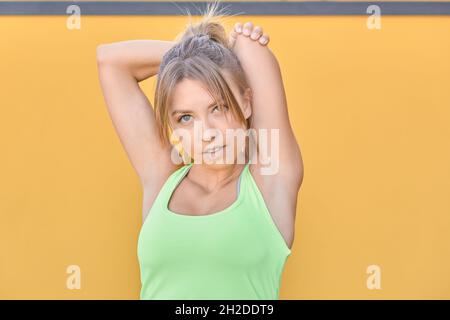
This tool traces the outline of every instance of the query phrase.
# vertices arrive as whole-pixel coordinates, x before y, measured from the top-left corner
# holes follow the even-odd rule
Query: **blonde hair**
[[[221,21],[222,13],[218,9],[218,2],[214,2],[211,6],[208,2],[207,8],[200,22],[194,23],[190,20],[184,31],[176,37],[174,46],[166,52],[161,61],[157,78],[154,103],[156,120],[158,127],[159,136],[163,144],[170,142],[171,130],[169,123],[168,108],[171,103],[171,97],[175,87],[180,81],[186,78],[201,81],[218,104],[222,98],[232,113],[248,130],[251,126],[252,116],[246,119],[224,76],[222,71],[226,71],[239,90],[239,94],[243,94],[249,86],[243,69],[237,57],[230,47],[227,34]]]

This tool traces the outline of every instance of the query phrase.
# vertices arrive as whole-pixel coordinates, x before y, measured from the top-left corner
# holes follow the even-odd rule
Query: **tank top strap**
[[[256,182],[250,170],[249,163],[247,163],[242,176],[241,188],[245,188],[240,192],[245,192],[247,204],[253,209],[248,212],[253,215],[253,219],[255,219],[255,224],[257,221],[263,223],[270,231],[270,236],[281,250],[287,254],[291,254],[291,250],[287,245],[285,240],[275,222],[266,204],[266,202],[261,191]]]
[[[167,209],[163,206],[165,206],[176,187],[180,183],[182,179],[186,174],[192,165],[191,163],[182,166],[171,173],[161,188],[157,197],[155,200],[151,210],[156,210],[156,212],[161,212],[161,209]]]
[[[174,191],[174,190],[178,185],[184,177],[188,172],[191,167],[192,167],[193,163],[189,163],[176,170],[172,175],[172,176],[169,182],[168,188],[172,189],[170,191],[170,192]]]
[[[249,163],[247,162],[243,170],[243,171],[239,177],[237,185],[237,195],[241,194],[240,193],[240,191],[242,176],[247,173],[244,171],[247,171],[249,167]]]
[[[188,172],[191,167],[192,167],[193,163],[188,163],[190,164],[186,164],[175,171],[171,174],[167,180],[166,185],[164,185],[164,196],[165,200],[169,200],[168,199],[172,194],[181,181]]]

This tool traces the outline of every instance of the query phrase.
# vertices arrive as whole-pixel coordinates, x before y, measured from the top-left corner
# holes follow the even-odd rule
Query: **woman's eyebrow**
[[[181,110],[175,110],[170,114],[174,115],[178,113],[193,113],[193,111],[191,110],[183,110],[179,109]],[[218,102],[214,101],[208,105],[207,108],[209,108],[216,105],[217,103]],[[223,103],[222,101],[221,103]]]
[[[194,111],[188,110],[176,110],[172,112],[172,115],[174,115],[178,113],[191,113]]]

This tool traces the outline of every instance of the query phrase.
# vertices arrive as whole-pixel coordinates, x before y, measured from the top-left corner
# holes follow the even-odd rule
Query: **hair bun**
[[[194,23],[191,18],[190,21],[183,32],[177,35],[175,39],[178,43],[188,39],[201,38],[203,41],[203,38],[214,41],[224,46],[224,47],[228,47],[228,36],[221,19],[226,13],[225,8],[220,9],[219,4],[220,1],[217,0],[212,3],[208,3],[208,4],[201,20]],[[189,17],[192,18],[190,14],[189,12]]]

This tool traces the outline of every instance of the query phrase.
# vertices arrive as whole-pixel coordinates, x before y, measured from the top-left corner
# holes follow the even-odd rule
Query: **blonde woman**
[[[269,39],[260,26],[255,26],[250,22],[236,24],[228,37],[217,15],[217,6],[209,6],[202,20],[196,24],[190,23],[176,41],[134,40],[98,45],[97,52],[99,77],[106,104],[118,135],[143,187],[143,223],[139,236],[137,251],[140,267],[141,285],[140,299],[278,299],[280,281],[286,259],[290,255],[293,242],[297,197],[303,177],[303,165],[300,150],[291,128],[279,65],[268,45]],[[139,86],[139,82],[158,74],[155,96],[154,110]],[[262,161],[259,152],[266,149],[278,151],[265,159],[276,163],[275,170],[263,172],[268,162]],[[266,146],[258,142],[258,130],[266,130],[269,138],[274,131],[276,139],[264,139]],[[247,131],[251,129],[257,134],[231,137],[226,132]],[[251,148],[251,141],[256,141],[257,148]]]

